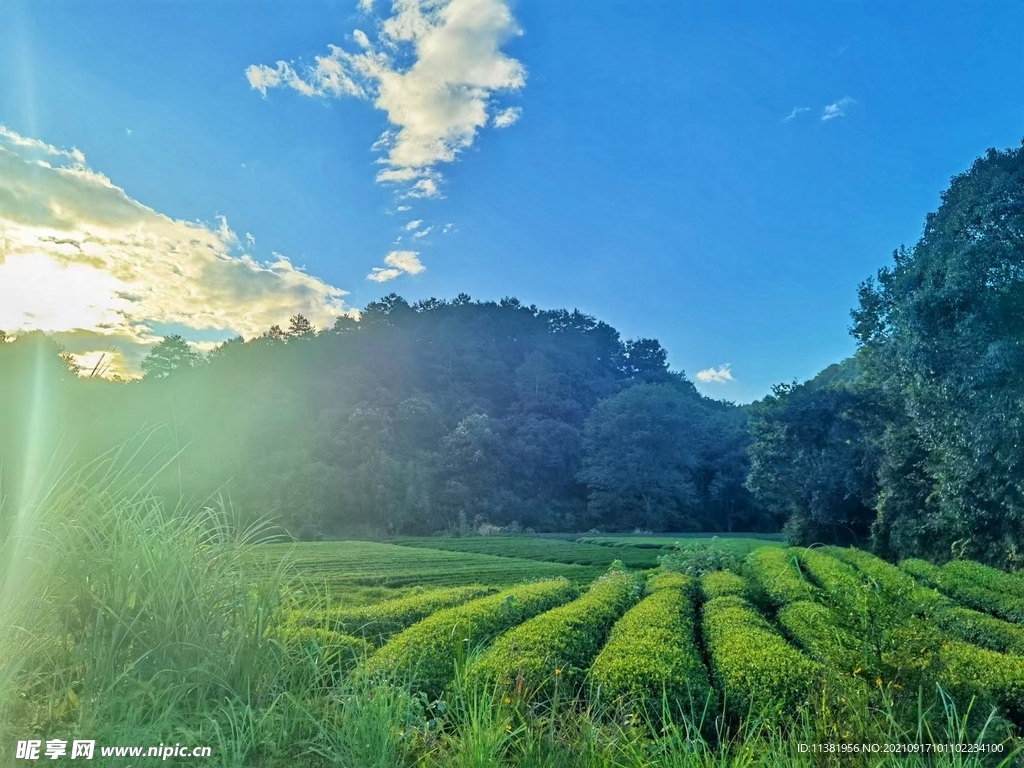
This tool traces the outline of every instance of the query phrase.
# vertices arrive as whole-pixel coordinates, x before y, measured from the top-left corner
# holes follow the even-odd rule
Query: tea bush
[[[799,559],[805,570],[830,597],[842,596],[859,589],[863,583],[849,565],[818,549],[804,549],[799,552]]]
[[[300,626],[321,626],[341,633],[362,637],[375,647],[391,636],[440,610],[460,605],[468,601],[495,593],[497,589],[493,587],[470,586],[434,590],[372,605],[346,609],[338,609],[326,612],[301,614],[293,620]]]
[[[279,641],[285,653],[285,657],[295,676],[298,667],[305,667],[321,682],[336,682],[344,672],[352,668],[368,654],[370,648],[362,639],[323,628],[288,626],[281,630]]]
[[[955,638],[990,650],[1024,656],[1024,626],[1017,625],[974,610],[957,606],[953,606],[937,613],[936,618],[939,627]]]
[[[452,608],[440,611],[394,636],[368,659],[365,670],[371,677],[398,678],[411,684],[413,689],[437,696],[454,677],[456,661],[466,653],[468,644],[485,644],[506,631],[539,614],[566,603],[578,594],[578,589],[567,580],[558,579],[526,584]]]
[[[713,700],[709,702],[712,692],[695,638],[695,611],[692,599],[693,579],[682,577],[691,583],[675,588],[660,588],[632,608],[615,624],[607,643],[595,660],[588,676],[596,697],[615,702],[630,703],[648,707],[650,712],[659,712],[663,698],[682,708],[684,713],[699,716],[706,705],[711,713],[717,710]]]
[[[483,679],[514,687],[517,693],[548,695],[560,678],[564,681],[590,665],[603,644],[613,623],[636,601],[639,594],[639,584],[635,576],[624,572],[612,572],[597,581],[588,592],[573,602],[535,617],[498,639],[470,670],[470,679]]]
[[[709,601],[717,597],[730,596],[746,597],[748,589],[747,581],[740,576],[730,571],[715,571],[704,574],[700,579],[700,590],[704,601]]]
[[[818,688],[824,669],[792,646],[746,601],[738,597],[721,597],[708,602],[703,608],[703,636],[709,652],[715,684],[724,697],[726,709],[733,717],[742,718],[753,712],[759,715],[770,712],[795,714],[798,708],[807,704],[809,696]]]
[[[906,560],[900,566],[924,582],[937,587],[940,591],[971,608],[993,614],[1005,620],[1017,623],[1024,623],[1024,598],[990,585],[1007,586],[1005,582],[989,573],[994,570],[976,563],[965,561],[954,561],[940,568],[917,560]],[[1010,580],[1015,577],[995,571]]]
[[[1024,720],[1024,657],[1004,654],[961,642],[951,642],[943,645],[940,655],[944,665],[942,683],[963,696],[988,693],[1020,725]]]
[[[680,589],[687,590],[692,589],[694,583],[693,578],[680,573],[655,572],[648,577],[646,585],[648,591],[653,592],[662,589]]]
[[[807,652],[810,656],[830,664],[841,674],[851,674],[861,666],[857,642],[842,628],[836,624],[833,611],[821,604],[808,601],[796,601],[785,606],[779,611],[776,618],[785,633]]]
[[[966,560],[956,560],[946,564],[942,569],[944,573],[951,577],[968,582],[987,589],[1013,596],[1019,599],[1024,599],[1024,578],[1018,575],[1009,574],[978,562]]]
[[[767,595],[770,601],[777,606],[799,600],[820,599],[822,593],[805,578],[801,571],[795,554],[797,550],[765,547],[755,550],[747,557],[745,562],[748,572]]]

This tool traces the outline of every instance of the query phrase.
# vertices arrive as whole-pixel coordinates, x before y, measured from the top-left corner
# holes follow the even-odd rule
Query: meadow
[[[911,559],[897,566],[855,549],[793,548],[756,536],[703,540],[695,547],[679,536],[666,551],[532,537],[403,540],[399,543],[354,542],[272,543],[261,528],[242,529],[228,508],[168,510],[110,469],[96,491],[96,476],[68,476],[22,524],[34,533],[8,536],[2,554],[20,589],[3,593],[4,661],[0,678],[0,763],[9,764],[17,739],[92,738],[106,744],[179,743],[211,745],[217,766],[527,766],[1012,765],[1019,759],[1024,715],[1024,578],[964,560],[938,566]],[[942,752],[885,754],[800,751],[811,744],[937,745]],[[594,551],[637,557],[638,568]]]

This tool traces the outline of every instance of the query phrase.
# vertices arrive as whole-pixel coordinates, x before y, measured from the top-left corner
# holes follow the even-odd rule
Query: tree
[[[891,503],[886,523],[901,530],[900,540],[912,547],[905,554],[922,554],[917,548],[927,541],[945,557],[966,556],[1009,567],[1024,567],[1024,341],[1024,142],[1018,150],[989,151],[966,172],[954,177],[937,212],[927,216],[923,235],[912,250],[902,248],[894,254],[894,264],[861,285],[859,306],[853,313],[853,329],[870,372],[891,397],[901,401],[907,425],[903,432],[919,444],[895,462],[894,467],[910,462],[913,471],[888,473],[882,499],[929,499],[918,507]]]
[[[179,370],[195,368],[202,362],[203,358],[202,354],[191,348],[186,340],[181,335],[168,335],[152,349],[143,360],[141,364],[142,371],[147,379],[165,379]]]
[[[698,501],[693,479],[706,435],[708,415],[698,401],[680,388],[669,384],[639,384],[600,402],[586,420],[583,432],[581,481],[589,485],[589,506],[592,516],[600,522],[662,530],[681,530],[694,527]]]
[[[297,338],[306,337],[315,335],[316,329],[308,319],[300,313],[290,318],[289,323],[289,329],[287,333],[288,337]]]

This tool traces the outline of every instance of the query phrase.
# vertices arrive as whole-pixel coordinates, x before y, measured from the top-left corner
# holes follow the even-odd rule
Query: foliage
[[[823,671],[822,667],[791,646],[744,599],[737,597],[719,597],[705,604],[703,611],[703,634],[709,653],[713,676],[730,714],[738,719],[763,710],[773,710],[797,719],[799,709],[808,707],[813,693],[818,687]]]
[[[472,646],[487,644],[500,634],[537,615],[563,604],[576,595],[576,588],[566,580],[552,580],[523,585],[452,608],[439,611],[392,638],[367,660],[366,671],[371,677],[409,679],[416,689],[436,696],[455,676],[457,658],[464,658]]]
[[[1022,325],[1020,308],[1024,295],[1024,250],[1019,239],[1024,223],[1024,145],[1004,151],[991,149],[965,172],[953,178],[937,211],[927,216],[922,237],[913,248],[894,252],[894,263],[861,285],[859,307],[853,313],[854,331],[873,379],[902,405],[902,445],[915,447],[896,458],[893,465],[904,469],[882,475],[882,518],[889,549],[904,556],[965,557],[1016,568],[1024,562],[1024,467],[1019,460],[1024,424],[1020,405],[1024,392],[1024,355],[1020,344]],[[891,508],[885,498],[898,500]]]
[[[740,562],[739,557],[728,549],[719,547],[717,540],[713,539],[709,544],[688,544],[658,558],[662,569],[666,571],[683,573],[690,576],[698,577],[709,572],[719,570],[738,570]]]
[[[699,578],[700,591],[704,601],[709,601],[718,597],[733,596],[744,597],[748,596],[748,586],[746,580],[737,574],[730,571],[720,570],[705,573]]]
[[[1019,723],[1024,721],[1024,657],[1004,654],[960,642],[950,642],[943,645],[940,655],[944,666],[942,681],[963,698],[970,694],[985,696],[990,694]]]
[[[285,652],[286,663],[293,667],[288,673],[293,676],[302,675],[301,669],[311,672],[315,684],[336,684],[341,677],[342,673],[352,668],[369,653],[369,645],[360,638],[321,628],[287,625],[281,630],[280,641]]]
[[[170,376],[180,369],[187,369],[194,368],[203,363],[203,355],[191,347],[184,338],[179,335],[169,335],[161,340],[147,355],[141,363],[142,370],[146,377],[154,379],[163,379]]]
[[[990,613],[1011,622],[1024,623],[1024,598],[1011,592],[1000,591],[992,585],[1001,585],[1006,583],[990,574],[990,569],[986,569],[978,564],[961,561],[950,562],[938,569],[923,568],[913,561],[905,561],[904,566],[920,572],[943,593],[974,609]]]
[[[954,638],[991,650],[1003,653],[1014,654],[1024,657],[1024,626],[1004,621],[984,613],[961,607],[952,606],[938,612],[936,618],[939,627]]]
[[[766,594],[769,600],[777,606],[799,600],[816,599],[820,598],[820,590],[808,581],[801,570],[795,549],[763,548],[754,551],[745,559],[745,566],[752,578]]]
[[[588,681],[597,689],[595,695],[628,705],[636,704],[656,713],[660,711],[663,698],[698,720],[706,706],[710,712],[716,710],[705,668],[696,644],[695,629],[695,613],[692,595],[695,585],[693,579],[687,578],[675,587],[661,587],[630,610],[616,622],[607,643],[596,658],[588,674]]]
[[[596,581],[589,591],[575,601],[537,616],[502,636],[471,668],[470,675],[494,682],[517,695],[550,697],[560,684],[572,685],[578,682],[581,674],[590,664],[601,648],[613,623],[638,599],[639,585],[636,576],[617,570]]]
[[[493,587],[470,586],[433,590],[367,606],[311,612],[301,612],[292,617],[292,622],[298,626],[311,627],[323,627],[337,632],[362,638],[372,646],[380,645],[382,641],[440,610],[456,606],[471,600],[490,595],[498,590]]]
[[[785,605],[777,614],[777,620],[783,631],[812,657],[828,664],[831,671],[841,676],[848,676],[861,671],[859,642],[835,623],[833,611],[818,603],[802,600]]]
[[[400,538],[392,541],[402,546],[425,547],[435,549],[496,555],[542,561],[606,567],[614,560],[621,560],[629,568],[653,568],[659,563],[656,551],[626,546],[614,548],[548,538],[504,536],[453,538],[443,537],[417,538]]]
[[[400,546],[361,541],[343,541],[288,544],[272,544],[258,548],[250,553],[251,568],[255,576],[262,572],[274,573],[284,560],[288,569],[308,582],[311,590],[327,588],[341,590],[356,586],[405,587],[413,586],[432,587],[474,585],[506,586],[529,580],[562,577],[577,583],[588,583],[603,572],[603,568],[537,561],[481,554]]]

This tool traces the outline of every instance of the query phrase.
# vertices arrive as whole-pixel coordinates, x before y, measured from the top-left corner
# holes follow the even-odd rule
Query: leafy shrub
[[[656,572],[649,576],[646,584],[648,592],[653,592],[662,589],[681,589],[685,591],[691,589],[694,583],[693,578],[680,573]]]
[[[620,702],[635,702],[657,713],[665,696],[667,700],[699,716],[711,696],[711,688],[695,639],[695,610],[690,596],[694,585],[692,578],[681,576],[685,581],[676,588],[662,587],[633,607],[615,624],[607,643],[595,660],[588,676],[597,696]],[[712,701],[708,709],[713,712],[716,708]]]
[[[770,601],[777,606],[798,600],[817,599],[821,597],[820,591],[805,578],[800,568],[796,555],[797,550],[771,547],[765,547],[752,551],[745,561],[748,572],[767,595]]]
[[[440,610],[460,605],[468,601],[495,593],[496,589],[492,587],[470,586],[434,590],[372,605],[313,614],[300,614],[294,621],[300,626],[321,626],[342,633],[364,638],[369,643],[376,646],[391,636]]]
[[[741,576],[729,571],[713,571],[700,576],[700,590],[705,602],[718,597],[729,596],[745,597],[748,590],[747,582]]]
[[[986,585],[1006,583],[991,575],[993,573],[1010,578],[1015,578],[970,561],[954,561],[940,568],[919,560],[905,560],[900,567],[926,583],[935,586],[942,592],[968,607],[993,614],[1010,622],[1024,623],[1024,598]]]
[[[503,632],[535,616],[570,601],[579,591],[565,578],[523,585],[452,608],[441,610],[394,636],[368,659],[365,670],[372,677],[408,679],[415,689],[437,696],[454,676],[457,659],[464,655],[467,643],[484,644]]]
[[[853,548],[835,548],[829,547],[827,551],[856,568],[858,572],[887,594],[901,600],[908,601],[914,605],[916,612],[930,615],[945,608],[951,601],[932,588],[920,586],[911,574],[865,551]]]
[[[728,713],[738,718],[787,712],[795,713],[797,708],[804,705],[821,680],[823,668],[785,641],[749,603],[738,597],[719,597],[707,603],[703,611],[704,639],[709,651],[715,683],[724,697]]]
[[[836,624],[833,611],[821,604],[808,601],[796,601],[783,607],[777,614],[777,621],[786,634],[814,658],[828,663],[841,674],[852,674],[863,666],[860,663],[859,643],[842,628]]]
[[[1024,579],[974,561],[966,560],[957,560],[947,563],[942,569],[944,573],[959,580],[972,583],[978,586],[1015,597],[1024,600]]]
[[[1024,656],[1024,627],[997,618],[981,612],[955,605],[951,605],[944,610],[937,612],[936,619],[938,626],[956,639],[998,652],[1016,654]]]
[[[309,627],[287,626],[282,630],[279,638],[285,653],[285,657],[291,668],[293,678],[299,674],[297,667],[307,667],[319,682],[336,682],[343,672],[352,668],[368,654],[370,648],[362,639],[321,628]]]
[[[817,549],[804,549],[799,552],[799,560],[807,572],[821,587],[831,597],[842,597],[860,588],[864,582],[854,572],[850,566],[829,554]]]
[[[612,572],[597,581],[588,592],[573,602],[535,617],[498,639],[471,669],[470,676],[515,686],[517,693],[547,695],[554,686],[556,679],[574,677],[577,671],[589,666],[603,644],[612,625],[638,597],[639,587],[636,577],[624,572]]]
[[[732,552],[720,546],[713,539],[711,544],[690,544],[659,557],[658,561],[664,571],[682,573],[689,576],[697,577],[709,572],[719,570],[738,570],[740,562],[739,558]]]
[[[1024,718],[1024,657],[1004,654],[961,642],[949,642],[942,647],[941,656],[944,665],[942,683],[965,698],[970,695],[988,694],[1020,724]]]

